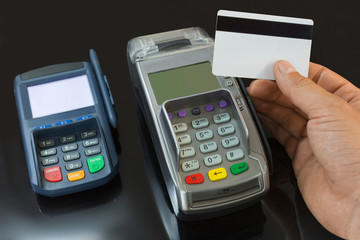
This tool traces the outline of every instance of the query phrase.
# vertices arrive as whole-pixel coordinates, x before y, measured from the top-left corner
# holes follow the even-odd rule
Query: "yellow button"
[[[224,179],[228,176],[227,175],[225,168],[222,167],[220,168],[213,169],[208,172],[209,179],[212,181],[216,181]]]
[[[67,176],[69,181],[75,181],[83,179],[85,176],[85,174],[83,170],[79,170],[81,171],[72,172],[67,174]]]

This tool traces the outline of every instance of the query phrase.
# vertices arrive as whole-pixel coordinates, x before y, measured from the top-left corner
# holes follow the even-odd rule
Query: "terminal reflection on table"
[[[266,154],[262,140],[251,112],[246,102],[245,91],[241,90],[236,79],[216,76],[212,75],[211,68],[213,49],[213,40],[202,30],[197,27],[140,37],[130,40],[128,44],[129,67],[139,103],[146,117],[158,156],[160,165],[175,214],[181,219],[191,219],[211,217],[218,214],[222,214],[230,209],[257,199],[266,193],[269,187],[269,174]]]
[[[116,127],[116,118],[111,101],[111,97],[106,80],[101,71],[95,52],[91,49],[90,56],[93,63],[81,62],[54,65],[30,71],[17,76],[14,83],[18,111],[30,180],[34,191],[42,195],[53,197],[81,191],[101,185],[109,181],[117,172],[118,161],[115,146],[112,138],[110,126]]]

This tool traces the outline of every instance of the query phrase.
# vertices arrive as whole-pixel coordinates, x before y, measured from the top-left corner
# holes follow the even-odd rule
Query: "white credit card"
[[[312,37],[313,23],[312,19],[307,19],[241,12],[218,10],[213,63],[213,67],[212,71],[214,75],[223,76],[266,79],[274,80],[273,67],[276,61],[281,60],[287,60],[293,65],[300,74],[307,77],[308,75]]]

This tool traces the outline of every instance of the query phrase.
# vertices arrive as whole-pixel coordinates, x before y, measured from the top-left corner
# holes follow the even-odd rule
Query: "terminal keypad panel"
[[[107,163],[108,159],[107,149],[96,119],[93,117],[83,120],[79,119],[77,122],[69,121],[63,121],[53,127],[41,128],[34,130],[33,134],[40,175],[42,184],[50,188],[52,184],[64,182],[72,183],[90,180],[94,179],[98,173],[102,171]]]
[[[254,177],[254,175],[260,174],[259,162],[248,157],[246,142],[244,136],[240,136],[244,132],[240,128],[244,127],[240,122],[235,104],[224,99],[218,99],[200,105],[168,111],[168,116],[180,151],[179,156],[180,160],[179,173],[187,189],[191,189],[196,185],[208,188],[214,188],[224,186],[231,186],[231,183],[241,182]],[[232,191],[237,191],[234,187]]]

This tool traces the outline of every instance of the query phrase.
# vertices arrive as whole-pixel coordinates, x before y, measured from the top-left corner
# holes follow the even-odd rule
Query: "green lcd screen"
[[[211,66],[210,62],[203,62],[205,63],[196,64],[187,66],[164,71],[149,74],[149,79],[158,104],[162,104],[165,100],[191,95],[216,89],[221,88],[216,77],[212,73]]]

